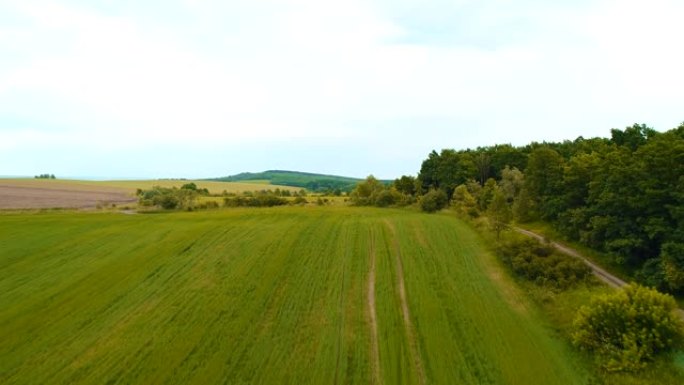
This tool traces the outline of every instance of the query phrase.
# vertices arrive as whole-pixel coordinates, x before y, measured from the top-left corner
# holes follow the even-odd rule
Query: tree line
[[[658,132],[640,123],[623,129],[612,129],[610,138],[578,138],[573,141],[533,143],[524,146],[498,145],[473,149],[432,151],[422,163],[417,177],[403,176],[386,187],[370,176],[349,195],[356,205],[400,206],[416,202],[423,211],[434,212],[448,205],[461,216],[475,218],[485,215],[497,238],[497,253],[516,278],[540,285],[549,290],[564,290],[589,279],[590,269],[577,259],[558,256],[553,247],[512,234],[500,235],[512,220],[522,223],[534,221],[549,223],[567,237],[608,255],[644,285],[671,292],[684,293],[684,124],[665,132]],[[642,369],[657,356],[682,346],[682,324],[674,311],[678,307],[673,297],[636,284],[632,284],[616,292],[599,296],[580,308],[572,326],[571,339],[575,346],[594,353],[600,368],[609,371],[636,371]]]
[[[416,203],[425,211],[436,211],[448,205],[464,215],[475,217],[486,212],[500,232],[512,218],[521,223],[540,220],[549,223],[567,237],[608,255],[644,284],[672,292],[684,290],[684,123],[678,127],[661,133],[640,123],[623,129],[612,129],[610,138],[578,138],[572,141],[532,143],[523,146],[499,145],[462,150],[444,149],[440,152],[432,151],[422,163],[417,177],[404,176],[385,186],[372,176],[357,185],[350,195],[351,202],[358,205],[398,206]]]
[[[449,149],[430,153],[423,162],[416,183],[417,189],[424,194],[432,190],[443,190],[456,207],[472,215],[487,209],[496,196],[502,196],[516,219],[521,222],[542,220],[550,223],[565,236],[607,254],[633,272],[640,281],[654,287],[675,291],[684,289],[684,124],[665,132],[658,132],[642,124],[636,124],[623,130],[613,129],[609,138],[578,139],[554,143],[533,143],[519,147],[503,145],[458,151]]]

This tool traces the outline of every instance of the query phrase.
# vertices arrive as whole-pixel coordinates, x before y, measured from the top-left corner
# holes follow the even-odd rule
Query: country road
[[[575,250],[554,241],[550,241],[551,245],[561,252],[572,257],[582,260],[585,264],[591,268],[593,274],[601,281],[614,288],[619,288],[628,284],[626,282],[610,273],[585,257]],[[511,227],[516,231],[527,236],[532,237],[541,241],[547,241],[542,235],[517,227]],[[684,319],[684,310],[678,308],[676,312],[683,321]]]

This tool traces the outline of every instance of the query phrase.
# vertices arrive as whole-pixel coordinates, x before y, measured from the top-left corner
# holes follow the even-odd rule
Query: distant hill
[[[351,191],[361,179],[357,178],[293,171],[279,170],[269,170],[262,172],[254,173],[246,172],[230,176],[211,179],[217,181],[237,182],[252,181],[267,181],[271,184],[299,187],[312,191],[320,191],[340,189],[342,191]],[[389,181],[382,181],[388,184]]]

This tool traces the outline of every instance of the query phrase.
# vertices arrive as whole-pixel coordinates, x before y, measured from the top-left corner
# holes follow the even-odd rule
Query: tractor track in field
[[[387,219],[385,222],[391,233],[393,242],[393,248],[395,249],[396,269],[398,284],[398,288],[402,310],[403,318],[411,355],[418,377],[419,384],[425,384],[426,380],[424,368],[414,329],[411,320],[410,312],[407,300],[406,293],[403,268],[400,247],[395,228]]]
[[[342,342],[338,343],[337,350],[336,364],[334,380],[334,384],[337,385],[338,381],[340,366],[340,362],[342,358],[342,354],[344,335],[344,302],[345,284],[345,280],[346,264],[347,260],[345,257],[342,271],[341,284],[341,288],[339,298],[339,309],[341,320],[338,331],[338,336]]]
[[[368,282],[368,305],[371,328],[371,346],[372,352],[371,363],[373,371],[373,384],[381,384],[378,337],[377,318],[376,311],[375,288],[376,269],[375,264],[376,257],[373,232],[371,230],[370,235],[370,248],[369,252],[370,256],[370,268]]]

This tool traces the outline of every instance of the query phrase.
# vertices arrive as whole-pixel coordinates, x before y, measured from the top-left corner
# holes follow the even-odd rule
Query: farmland
[[[510,281],[484,247],[481,238],[466,225],[448,215],[427,215],[401,210],[338,207],[310,208],[238,209],[206,212],[126,215],[114,213],[67,212],[0,215],[0,383],[136,383],[141,384],[206,383],[442,384],[585,384],[587,374],[567,345],[550,331],[536,309]]]
[[[135,203],[137,199],[135,195],[136,189],[149,189],[155,186],[168,187],[180,187],[184,184],[193,182],[197,184],[199,188],[207,188],[211,194],[220,194],[224,191],[234,193],[280,188],[282,190],[298,191],[299,188],[269,185],[265,183],[254,183],[180,180],[125,180],[103,181],[70,180],[30,179],[0,179],[0,209],[53,208],[91,208],[104,203],[127,204]]]

